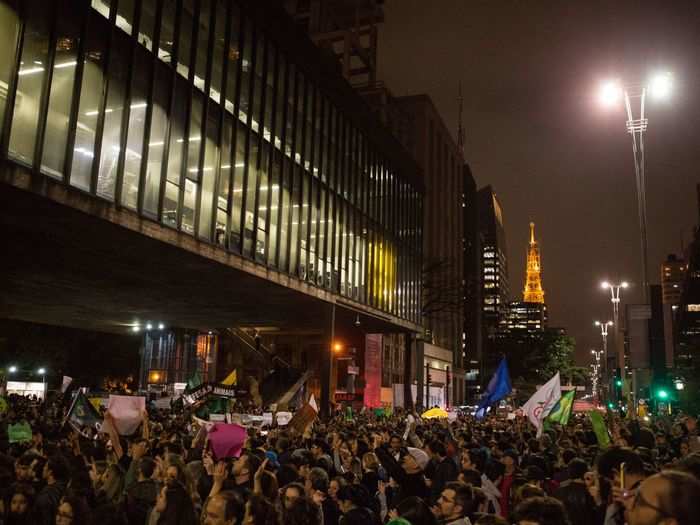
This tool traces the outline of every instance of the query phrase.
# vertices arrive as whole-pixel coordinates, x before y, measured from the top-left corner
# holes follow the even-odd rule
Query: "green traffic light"
[[[624,384],[623,383],[621,379],[617,379],[615,383],[616,385],[616,386],[620,387]]]
[[[658,398],[663,399],[667,399],[668,397],[668,393],[666,390],[662,389],[659,389],[657,393]]]
[[[608,403],[608,408],[612,409],[614,408],[614,404],[611,402]]]

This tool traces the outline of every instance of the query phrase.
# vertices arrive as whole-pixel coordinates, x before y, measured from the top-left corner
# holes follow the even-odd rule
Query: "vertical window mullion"
[[[6,158],[8,154],[8,150],[10,139],[11,125],[13,120],[18,82],[18,75],[21,63],[23,46],[24,47],[27,23],[21,6],[18,10],[18,29],[13,66],[9,78],[6,103],[4,115],[4,119],[0,124],[0,156]]]
[[[132,33],[133,37],[130,40],[130,49],[129,66],[126,70],[129,72],[126,80],[124,102],[125,100],[120,138],[120,147],[118,161],[117,178],[115,192],[115,203],[121,207],[125,163],[126,161],[126,146],[128,138],[134,71],[134,66],[137,43],[136,39],[139,29],[141,14],[141,0],[136,0],[135,5],[133,30]],[[66,158],[66,166],[70,166],[71,159]],[[70,145],[69,153],[72,148]]]
[[[267,65],[269,58],[269,52],[266,38],[260,35],[260,40],[255,39],[254,44],[256,51],[256,57],[261,50],[262,52],[262,76],[260,80],[260,88],[257,93],[260,98],[260,108],[259,112],[256,116],[258,120],[258,125],[257,140],[258,144],[256,160],[256,168],[258,172],[256,179],[256,183],[253,212],[252,245],[252,257],[255,261],[257,257],[258,226],[260,202],[260,189],[263,171],[262,168],[264,161],[264,121],[267,88],[266,87]],[[253,67],[251,78],[253,85],[257,79],[255,67]],[[267,181],[268,195],[271,193],[270,185],[270,173],[267,171],[268,183]],[[269,208],[266,213],[266,221],[269,217]],[[254,109],[254,97],[252,105]],[[264,250],[268,248],[266,243]]]
[[[249,158],[250,152],[252,117],[252,107],[254,103],[255,70],[257,54],[257,36],[258,30],[257,26],[252,23],[252,35],[250,40],[251,48],[251,62],[249,66],[250,75],[248,88],[248,106],[246,116],[246,121],[244,161],[245,162],[243,182],[242,187],[241,216],[240,229],[241,227],[240,244],[240,253],[245,255],[245,215],[248,204],[247,199],[250,165]],[[255,223],[252,228],[256,228]]]
[[[277,100],[277,89],[279,66],[278,62],[280,53],[278,46],[275,45],[273,49],[273,56],[267,59],[272,61],[273,74],[272,87],[270,95],[272,100],[266,103],[271,104],[271,111],[270,134],[268,160],[268,189],[266,225],[266,236],[265,240],[266,252],[269,252],[270,244],[272,213],[273,178],[274,162],[276,151],[275,144]],[[280,208],[278,204],[276,212],[276,217],[277,223],[275,236],[280,228]],[[276,253],[271,256],[275,262],[274,266],[277,267],[277,257]],[[278,182],[278,198],[282,193],[282,189]],[[275,252],[279,250],[278,242],[275,242]],[[270,260],[270,256],[266,253],[265,261]],[[265,71],[267,76],[269,68],[266,67]],[[267,82],[265,82],[265,89],[268,90]]]
[[[49,102],[56,51],[56,45],[58,18],[56,14],[58,4],[54,3],[51,9],[51,15],[52,21],[50,30],[49,41],[48,57],[46,69],[46,75],[43,83],[40,104],[35,150],[32,165],[34,169],[39,170],[41,165],[41,160],[43,155],[45,131],[46,131]]]

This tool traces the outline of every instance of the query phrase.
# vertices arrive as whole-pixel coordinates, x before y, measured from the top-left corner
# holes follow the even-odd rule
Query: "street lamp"
[[[606,386],[608,385],[609,373],[608,357],[607,344],[608,328],[613,325],[613,321],[609,320],[604,322],[599,321],[595,321],[594,324],[595,326],[600,327],[603,341],[603,348],[602,352],[603,356],[603,376]]]
[[[627,115],[626,128],[632,138],[640,229],[642,268],[642,283],[644,302],[648,302],[647,233],[646,194],[644,148],[643,136],[648,126],[648,120],[645,115],[645,100],[648,92],[656,100],[666,99],[671,95],[673,82],[670,73],[665,72],[653,76],[645,83],[624,86],[621,82],[614,80],[601,84],[598,95],[600,103],[604,106],[611,107],[618,105],[623,98]],[[639,101],[638,119],[636,118],[632,110],[632,100]]]
[[[623,281],[620,283],[616,284],[605,281],[600,284],[602,289],[609,289],[611,294],[611,301],[613,305],[613,322],[618,326],[619,318],[620,289],[625,289],[629,287],[629,282]]]
[[[12,374],[16,373],[18,370],[17,366],[13,365],[8,368],[8,372]]]
[[[37,371],[38,374],[42,376],[42,385],[44,400],[46,399],[46,382],[45,380],[46,370],[44,367],[40,367]]]

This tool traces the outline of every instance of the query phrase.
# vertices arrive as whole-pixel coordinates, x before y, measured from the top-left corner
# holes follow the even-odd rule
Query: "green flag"
[[[31,442],[32,438],[32,430],[29,424],[25,421],[15,424],[8,424],[7,430],[9,443]]]
[[[191,390],[196,388],[202,384],[203,382],[200,374],[199,371],[195,371],[195,372],[189,380],[188,378],[187,385],[187,390]]]
[[[558,423],[563,426],[567,424],[572,412],[574,400],[576,392],[575,390],[571,390],[561,397],[559,401],[553,410],[547,417],[545,421],[549,421],[551,423]]]
[[[353,419],[353,412],[352,407],[348,406],[347,408],[346,406],[345,417],[347,421],[352,421]]]
[[[601,448],[607,448],[610,444],[610,439],[606,425],[603,416],[596,410],[591,410],[588,412],[588,416],[592,424],[592,426],[598,442]]]

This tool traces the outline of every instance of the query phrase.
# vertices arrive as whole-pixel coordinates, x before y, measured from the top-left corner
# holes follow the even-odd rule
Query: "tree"
[[[427,320],[428,324],[448,320],[457,315],[461,316],[464,306],[465,288],[460,278],[460,273],[455,270],[451,260],[444,258],[434,258],[426,261],[422,269],[422,280],[421,313],[423,318]]]
[[[499,337],[497,347],[508,359],[513,385],[524,396],[528,396],[535,391],[537,385],[541,385],[559,371],[563,385],[569,383],[579,386],[584,385],[587,379],[585,368],[576,366],[574,361],[575,341],[573,337],[549,331],[545,331],[537,334],[513,333]]]

